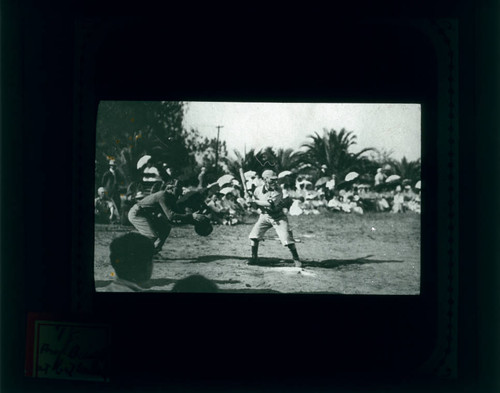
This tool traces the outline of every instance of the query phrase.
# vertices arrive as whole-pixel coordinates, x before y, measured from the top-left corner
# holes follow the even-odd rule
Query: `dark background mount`
[[[497,373],[499,365],[498,217],[498,114],[498,5],[493,2],[442,1],[432,2],[335,5],[326,10],[261,7],[248,4],[222,10],[166,6],[139,19],[140,10],[121,3],[113,6],[88,2],[2,1],[1,39],[2,44],[1,223],[1,313],[1,390],[6,392],[51,391],[137,391],[180,387],[179,382],[193,374],[189,389],[208,389],[211,377],[218,391],[259,387],[274,391],[284,387],[307,391],[330,387],[343,391],[377,388],[381,391],[411,389],[418,391],[494,391],[500,389]],[[361,317],[348,312],[351,300],[343,302],[343,314],[352,320],[336,321],[337,352],[330,343],[331,359],[316,356],[324,351],[299,345],[314,338],[293,311],[313,321],[326,299],[310,310],[308,299],[275,298],[272,306],[283,307],[271,317],[270,305],[261,298],[247,298],[250,314],[234,308],[235,323],[220,331],[206,321],[227,320],[224,309],[208,309],[197,303],[198,298],[186,297],[166,307],[162,298],[152,298],[151,308],[135,315],[132,323],[122,300],[109,313],[116,322],[130,323],[120,337],[134,333],[143,339],[120,353],[123,370],[117,382],[105,385],[29,379],[23,376],[26,314],[31,311],[68,314],[71,307],[71,268],[73,217],[72,189],[74,169],[76,66],[86,59],[78,58],[75,35],[78,23],[98,20],[103,26],[121,14],[126,25],[135,24],[135,28],[103,36],[95,80],[96,94],[101,98],[268,100],[302,101],[305,97],[317,101],[355,100],[380,101],[415,99],[432,105],[433,53],[409,30],[397,37],[389,27],[356,29],[358,17],[388,19],[406,26],[410,19],[456,18],[459,28],[460,199],[458,380],[398,378],[397,353],[406,365],[425,355],[427,347],[414,344],[399,352],[397,346],[408,344],[407,335],[391,336],[382,317],[394,314],[389,308],[375,315],[379,300],[368,297],[362,310],[365,317],[381,318],[380,325],[350,327]],[[419,321],[394,319],[403,328],[412,329],[423,343],[432,336],[432,316]],[[175,358],[181,351],[180,336],[192,354]],[[387,363],[393,366],[390,374],[375,378]],[[320,319],[330,326],[336,310],[327,310],[332,317]],[[269,338],[268,333],[279,331],[283,340]],[[170,320],[171,314],[186,316],[184,321]],[[130,369],[136,372],[136,379],[126,380]],[[372,349],[367,356],[360,356],[366,346]],[[213,331],[212,342],[201,340]],[[404,308],[412,301],[399,299]],[[154,361],[167,358],[167,366]],[[349,351],[347,343],[358,337]],[[84,162],[92,162],[90,151]],[[269,353],[282,354],[275,360]],[[427,310],[417,309],[418,316]],[[363,338],[362,331],[372,332]],[[165,341],[153,342],[163,336]]]

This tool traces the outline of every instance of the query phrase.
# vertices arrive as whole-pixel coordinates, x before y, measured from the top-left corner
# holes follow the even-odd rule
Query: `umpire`
[[[170,233],[173,221],[180,221],[184,223],[194,224],[206,218],[204,215],[196,213],[188,214],[182,214],[177,211],[177,201],[182,192],[182,188],[178,181],[172,181],[166,185],[164,190],[152,194],[145,197],[131,208],[128,214],[128,218],[130,222],[137,230],[141,234],[145,236],[154,242],[155,253],[161,252],[162,247]]]

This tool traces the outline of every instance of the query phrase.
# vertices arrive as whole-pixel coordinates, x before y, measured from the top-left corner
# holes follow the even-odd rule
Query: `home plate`
[[[284,272],[290,274],[298,274],[307,276],[311,276],[315,277],[316,275],[315,273],[308,271],[303,268],[295,267],[278,267],[274,268],[268,269],[279,272]]]
[[[294,241],[297,243],[302,243],[302,240],[299,238],[294,238]],[[280,242],[280,239],[278,237],[274,237],[269,239],[274,240]]]
[[[314,277],[317,275],[314,273],[309,271],[302,268],[295,268],[301,270],[297,273],[305,276],[309,276]]]

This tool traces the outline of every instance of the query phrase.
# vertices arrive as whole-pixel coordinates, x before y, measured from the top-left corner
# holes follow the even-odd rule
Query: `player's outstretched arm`
[[[258,206],[261,207],[268,207],[268,208],[272,206],[270,202],[267,201],[257,200],[252,201]]]
[[[208,217],[206,215],[198,213],[192,213],[192,217],[194,222],[200,221],[204,221],[208,219]]]

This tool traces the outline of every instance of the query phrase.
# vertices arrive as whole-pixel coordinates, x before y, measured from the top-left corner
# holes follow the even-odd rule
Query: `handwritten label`
[[[33,376],[41,378],[49,378],[72,379],[100,381],[108,381],[109,330],[108,326],[59,322],[35,321],[35,339],[33,365]]]

